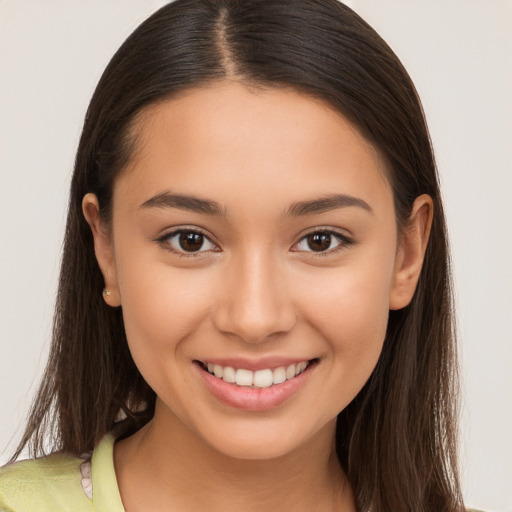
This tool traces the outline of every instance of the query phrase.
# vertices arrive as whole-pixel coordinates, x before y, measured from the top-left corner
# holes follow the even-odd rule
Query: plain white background
[[[461,432],[461,449],[464,490],[468,505],[481,507],[488,511],[512,512],[512,199],[512,2],[508,0],[353,0],[348,3],[376,28],[401,58],[417,86],[426,111],[439,164],[453,252],[464,385],[464,408]],[[0,0],[0,419],[0,462],[5,462],[14,445],[13,439],[24,417],[46,359],[64,223],[69,180],[83,117],[94,87],[105,65],[127,35],[164,0]]]

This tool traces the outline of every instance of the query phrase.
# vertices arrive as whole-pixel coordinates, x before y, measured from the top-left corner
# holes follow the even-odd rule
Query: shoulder
[[[49,456],[33,460],[26,460],[7,465],[0,469],[0,511],[7,512],[63,512],[67,511],[80,512],[92,511],[92,501],[85,495],[81,482],[82,478],[80,469],[83,459],[63,454],[54,454]]]

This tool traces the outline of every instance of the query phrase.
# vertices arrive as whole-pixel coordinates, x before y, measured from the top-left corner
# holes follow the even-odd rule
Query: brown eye
[[[204,236],[198,233],[188,232],[190,233],[181,233],[179,236],[179,242],[180,248],[188,252],[194,252],[198,251],[202,248],[204,241]]]
[[[338,248],[349,245],[353,242],[350,239],[340,233],[338,233],[327,231],[316,231],[305,236],[296,244],[296,251],[321,253],[334,251]]]
[[[330,248],[332,235],[328,233],[314,233],[306,237],[308,246],[312,251],[319,252],[327,250]]]
[[[164,237],[161,241],[170,247],[173,252],[182,253],[195,253],[215,250],[216,246],[210,241],[208,237],[200,232],[194,231],[178,231]]]

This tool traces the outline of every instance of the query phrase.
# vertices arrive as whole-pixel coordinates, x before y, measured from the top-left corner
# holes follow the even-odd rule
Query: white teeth
[[[223,372],[223,377],[222,377],[225,382],[231,383],[235,383],[236,381],[236,372],[234,368],[230,367],[224,367]]]
[[[214,365],[214,368],[213,368],[215,376],[218,378],[222,378],[223,376],[223,367],[219,365]]]
[[[253,372],[249,370],[243,369],[240,369],[236,370],[236,384],[240,385],[241,386],[252,386],[253,382]]]
[[[209,363],[205,364],[208,372],[223,380],[228,383],[235,383],[240,386],[266,388],[276,384],[280,384],[297,376],[303,372],[309,364],[309,361],[304,361],[299,363],[290,365],[286,367],[282,366],[274,369],[265,369],[253,371],[245,369],[237,369],[228,366],[224,367],[220,365]]]
[[[273,375],[273,384],[277,384],[282,383],[286,381],[286,369],[283,367],[279,367],[274,370]]]
[[[304,371],[307,366],[308,363],[306,362],[301,362],[296,365],[296,375],[298,375]]]
[[[253,384],[256,387],[263,388],[270,387],[273,383],[273,374],[272,370],[268,369],[254,371]]]

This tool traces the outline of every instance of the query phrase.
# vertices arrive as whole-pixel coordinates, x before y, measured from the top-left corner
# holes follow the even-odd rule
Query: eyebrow
[[[164,192],[154,196],[142,204],[140,208],[176,208],[203,214],[222,216],[226,215],[225,211],[219,204],[214,201],[208,200],[186,195],[178,194],[173,194],[168,192]]]
[[[353,207],[358,207],[363,209],[372,214],[374,213],[372,209],[368,203],[361,199],[356,197],[344,194],[334,194],[312,200],[293,203],[288,209],[286,213],[289,216],[300,216],[317,214],[340,208]]]
[[[140,208],[176,208],[203,214],[218,216],[226,216],[226,210],[214,201],[181,194],[173,194],[168,192],[164,192],[154,196],[143,203]],[[335,194],[311,200],[293,203],[285,212],[285,216],[289,216],[293,217],[317,214],[340,208],[353,207],[359,207],[373,214],[373,210],[368,203],[361,199],[356,197],[344,194]]]

